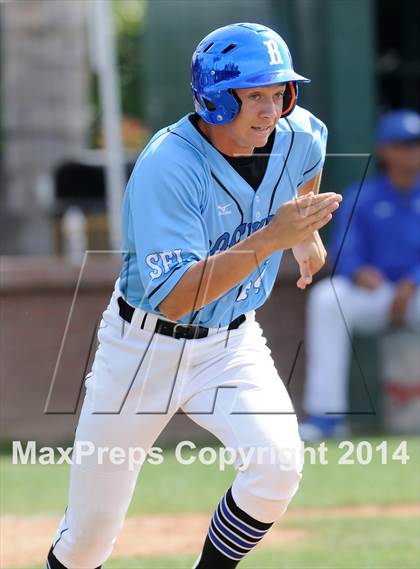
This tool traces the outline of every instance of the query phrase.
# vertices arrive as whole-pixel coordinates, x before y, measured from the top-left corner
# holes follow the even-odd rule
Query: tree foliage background
[[[116,36],[118,74],[120,90],[121,110],[123,117],[123,140],[125,145],[135,147],[143,144],[148,133],[144,131],[145,109],[145,87],[142,69],[144,62],[144,57],[142,48],[144,24],[144,19],[148,4],[148,0],[113,0],[113,25]],[[94,147],[102,146],[100,104],[97,77],[93,73],[91,84],[92,123],[90,144]]]

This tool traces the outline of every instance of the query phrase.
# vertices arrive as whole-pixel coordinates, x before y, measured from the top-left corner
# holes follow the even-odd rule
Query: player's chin
[[[266,145],[269,137],[271,133],[273,130],[273,128],[262,129],[258,129],[253,127],[251,127],[251,131],[250,135],[252,138],[254,148],[255,147],[262,147]]]

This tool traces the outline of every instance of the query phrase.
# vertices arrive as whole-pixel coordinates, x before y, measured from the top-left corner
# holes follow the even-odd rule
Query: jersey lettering
[[[154,279],[158,278],[164,274],[168,273],[175,264],[182,263],[181,249],[177,249],[172,251],[165,251],[158,253],[149,254],[146,258],[146,263],[149,267],[153,269],[149,274],[150,278]]]
[[[162,269],[161,268],[158,263],[159,259],[159,255],[157,254],[151,254],[146,257],[146,264],[152,269],[153,269],[149,274],[152,279],[155,279],[160,277],[163,273]]]
[[[217,253],[225,250],[229,247],[231,247],[237,243],[245,236],[247,237],[259,229],[271,222],[275,214],[272,214],[260,221],[248,223],[242,223],[233,230],[232,235],[228,232],[224,233],[217,238],[214,244],[210,241],[209,246],[209,255],[211,256]]]
[[[254,293],[259,294],[260,290],[263,283],[263,278],[267,268],[268,262],[269,261],[265,261],[264,265],[261,265],[264,267],[255,281],[249,281],[243,288],[240,294],[236,300],[236,302],[240,302],[246,300],[250,293],[251,289],[253,289]]]
[[[229,244],[230,248],[231,247],[239,242],[245,233],[247,227],[247,223],[243,223],[240,225],[233,231],[231,240]]]
[[[280,64],[284,63],[280,52],[278,44],[273,40],[268,40],[262,43],[264,43],[264,44],[267,48],[268,53],[270,57],[270,65]]]
[[[236,301],[237,302],[239,302],[244,300],[248,297],[249,291],[252,285],[252,282],[248,282],[243,288],[241,292]]]
[[[226,232],[217,238],[217,239],[214,245],[211,249],[210,251],[210,255],[213,255],[219,252],[223,251],[228,248],[230,236],[230,232]]]
[[[170,263],[168,262],[172,259],[173,255],[173,251],[164,251],[159,254],[162,261],[164,273],[168,272],[170,268]]]

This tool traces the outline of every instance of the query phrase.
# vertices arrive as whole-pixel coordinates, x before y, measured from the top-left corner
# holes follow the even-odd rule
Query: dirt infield
[[[200,550],[209,522],[209,516],[205,514],[183,514],[181,515],[153,515],[128,517],[114,550],[113,557],[182,555],[195,554]],[[53,516],[22,516],[6,515],[0,517],[1,539],[0,567],[11,569],[18,569],[36,564],[42,564],[59,520]],[[287,519],[347,517],[410,517],[419,516],[420,504],[383,506],[371,505],[353,507],[317,508],[293,509],[287,514]],[[286,547],[308,536],[308,531],[284,528],[277,524],[267,535],[259,547]],[[165,535],[164,541],[160,536]]]

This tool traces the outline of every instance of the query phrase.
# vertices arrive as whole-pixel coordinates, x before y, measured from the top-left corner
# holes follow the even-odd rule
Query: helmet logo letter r
[[[268,53],[270,57],[270,65],[278,64],[282,64],[284,63],[278,46],[276,42],[273,40],[263,41],[264,44],[267,48]]]

